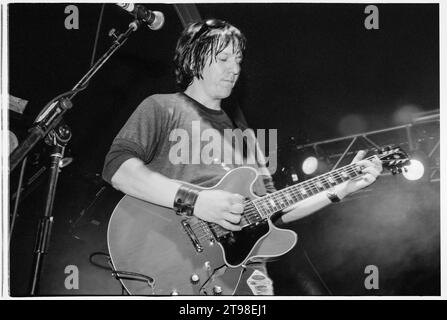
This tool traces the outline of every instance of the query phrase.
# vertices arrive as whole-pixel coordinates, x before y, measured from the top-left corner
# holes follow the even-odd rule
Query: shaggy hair
[[[174,60],[176,84],[184,91],[192,82],[195,77],[202,79],[202,72],[207,60],[211,65],[212,59],[216,60],[216,56],[226,48],[229,44],[233,45],[234,52],[242,54],[245,50],[246,44],[245,36],[241,33],[239,29],[224,21],[216,19],[210,19],[199,22],[196,22],[189,25],[184,29],[177,43]]]

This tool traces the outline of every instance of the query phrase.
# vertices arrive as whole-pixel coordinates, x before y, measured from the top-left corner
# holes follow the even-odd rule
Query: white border
[[[8,107],[8,99],[6,94],[8,87],[8,38],[7,3],[42,3],[42,1],[2,1],[2,30],[1,62],[2,66],[1,84],[2,94],[1,98],[2,106],[1,110],[2,130],[0,135],[2,148],[0,163],[2,172],[0,191],[2,198],[2,220],[0,232],[3,247],[0,267],[1,295],[0,299],[29,300],[99,300],[139,300],[143,299],[150,300],[238,300],[242,299],[249,300],[330,300],[443,300],[447,298],[446,292],[447,284],[446,272],[447,261],[445,252],[446,244],[445,235],[447,231],[446,220],[442,214],[446,212],[446,174],[444,170],[446,159],[445,149],[447,134],[447,129],[444,125],[445,102],[447,90],[445,73],[447,52],[447,25],[445,21],[447,17],[447,3],[440,1],[403,0],[383,1],[348,1],[344,2],[336,1],[282,1],[274,3],[359,3],[382,4],[391,3],[400,4],[423,3],[438,3],[440,8],[440,27],[439,31],[440,43],[440,94],[441,130],[441,181],[440,185],[441,191],[441,206],[440,218],[441,236],[441,297],[423,296],[352,296],[318,297],[301,296],[297,297],[267,297],[263,296],[247,297],[168,297],[143,297],[121,296],[114,297],[106,296],[94,296],[88,297],[74,296],[23,298],[9,298],[8,283],[8,242],[7,231],[9,223],[8,218],[8,196],[8,146],[9,142],[7,134],[3,134],[3,128],[7,125]],[[75,3],[113,3],[118,2],[109,0],[95,1],[80,0]],[[160,1],[136,1],[140,3],[179,3],[180,1],[170,0]],[[231,3],[270,3],[271,1],[260,0],[256,1],[244,1],[232,0]],[[222,3],[222,1],[209,1],[198,0],[194,1],[182,1],[192,3]],[[45,3],[69,3],[66,1],[45,1]]]

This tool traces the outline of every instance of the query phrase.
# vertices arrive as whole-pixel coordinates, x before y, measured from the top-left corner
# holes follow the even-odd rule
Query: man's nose
[[[234,62],[232,63],[231,63],[230,67],[230,71],[235,75],[239,75],[239,74],[241,70],[241,68],[239,64],[240,63]]]

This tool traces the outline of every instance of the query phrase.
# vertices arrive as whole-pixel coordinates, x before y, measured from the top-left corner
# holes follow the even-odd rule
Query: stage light
[[[401,105],[393,114],[393,119],[394,123],[399,125],[404,124],[411,122],[415,114],[417,114],[421,112],[421,108],[416,105],[412,104]]]
[[[424,164],[420,161],[416,159],[411,159],[409,165],[404,167],[404,169],[402,173],[404,177],[408,180],[415,181],[420,179],[423,177],[425,170]]]
[[[313,156],[308,156],[303,162],[302,166],[302,170],[306,175],[310,175],[314,173],[317,170],[318,166],[318,160],[317,158]]]

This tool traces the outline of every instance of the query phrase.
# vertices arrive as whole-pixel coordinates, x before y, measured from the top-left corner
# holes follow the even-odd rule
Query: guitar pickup
[[[193,231],[190,225],[187,221],[188,220],[182,220],[182,222],[181,223],[186,233],[192,242],[195,249],[199,253],[203,251],[203,247],[200,243],[199,240]]]

